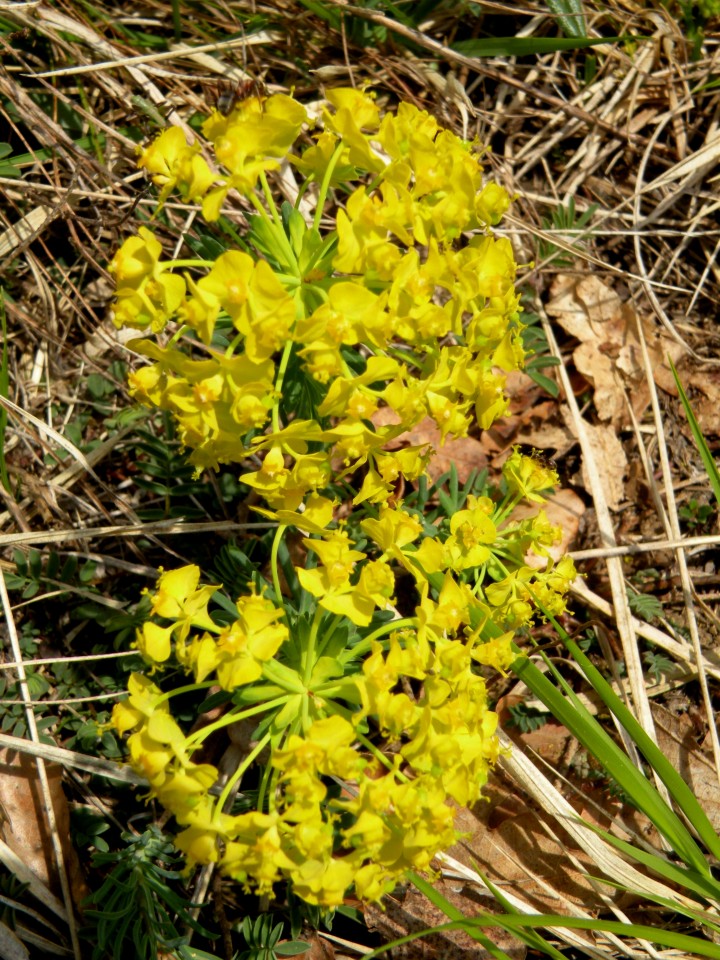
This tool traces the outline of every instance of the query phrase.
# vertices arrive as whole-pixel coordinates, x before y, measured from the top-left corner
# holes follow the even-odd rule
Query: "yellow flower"
[[[221,632],[216,641],[216,672],[219,684],[226,690],[232,690],[259,678],[262,674],[262,664],[273,657],[288,637],[288,628],[277,620],[284,616],[284,609],[275,607],[271,600],[254,592],[237,600],[238,618]]]
[[[319,555],[322,563],[321,567],[310,569],[296,567],[296,572],[302,587],[309,593],[318,598],[322,607],[341,616],[346,616],[354,623],[360,626],[366,626],[371,620],[375,607],[375,598],[366,592],[365,583],[351,584],[350,577],[358,561],[365,559],[365,555],[359,551],[352,550],[350,538],[340,530],[326,534],[326,540],[305,539],[303,543]]]
[[[203,202],[203,214],[206,220],[217,220],[222,202],[230,189],[234,188],[246,195],[253,190],[262,172],[278,168],[280,158],[284,157],[299,134],[306,117],[305,108],[290,97],[278,94],[265,100],[255,97],[247,98],[226,118],[215,112],[203,125],[203,134],[213,142],[217,159],[231,174],[225,184],[209,193]]]
[[[137,165],[147,169],[154,183],[161,187],[158,204],[161,206],[175,187],[179,188],[185,200],[197,200],[205,194],[215,179],[215,175],[210,169],[204,159],[199,155],[200,147],[199,143],[187,144],[184,133],[180,128],[173,126],[163,131],[142,153]]]
[[[132,673],[128,680],[128,698],[115,704],[112,713],[112,724],[121,735],[142,724],[158,708],[167,712],[168,706],[161,690],[147,677],[139,673]]]
[[[160,262],[162,247],[150,230],[140,226],[137,236],[128,238],[116,253],[107,269],[116,276],[117,288],[117,299],[113,306],[113,322],[117,327],[128,326],[141,329],[151,325],[154,333],[162,330],[168,320],[178,309],[185,295],[185,282],[182,277],[168,272],[172,264],[164,264]]]
[[[295,318],[295,304],[265,260],[256,262],[244,252],[230,250],[218,257],[209,273],[196,283],[198,312],[207,311],[207,319],[203,319],[199,326],[207,332],[221,308],[232,318],[235,327],[245,336],[245,352],[252,362],[261,363],[285,345]]]
[[[451,535],[445,543],[445,548],[450,557],[453,570],[457,571],[480,566],[487,562],[491,554],[490,546],[494,543],[497,535],[496,527],[490,516],[493,509],[492,501],[486,497],[479,498],[468,497],[468,509],[459,511],[450,518]]]
[[[181,568],[161,573],[155,593],[151,595],[151,612],[163,618],[176,621],[172,629],[179,644],[183,643],[193,626],[217,632],[218,629],[207,611],[208,604],[215,592],[219,589],[219,585],[209,585],[197,588],[200,577],[200,568],[196,565],[188,565]]]
[[[352,88],[340,88],[327,91],[326,95],[328,100],[335,108],[335,113],[325,110],[323,116],[326,129],[336,133],[342,140],[348,152],[346,161],[361,170],[376,172],[382,171],[385,165],[384,161],[372,148],[369,134],[377,130],[380,123],[379,110],[372,95]]]
[[[542,493],[552,491],[559,483],[559,478],[555,468],[547,464],[538,456],[526,456],[521,453],[519,448],[515,447],[503,465],[502,472],[509,491],[513,494],[535,503],[544,503],[547,499]]]

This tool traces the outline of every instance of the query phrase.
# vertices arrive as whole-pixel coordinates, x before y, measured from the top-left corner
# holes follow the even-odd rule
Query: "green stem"
[[[317,205],[313,222],[313,228],[319,232],[321,220],[333,172],[336,165],[340,157],[344,145],[341,140],[337,145],[325,171],[319,191]]]
[[[201,259],[192,259],[180,259],[163,262],[161,264],[165,269],[177,267],[210,267],[214,265],[214,262]]]
[[[232,357],[234,354],[236,348],[241,344],[244,339],[244,334],[238,333],[228,346],[225,352],[225,357]]]
[[[403,783],[409,782],[409,778],[394,768],[394,764],[368,739],[360,733],[356,733],[359,743],[367,750],[383,765],[390,771],[394,771],[399,781]]]
[[[400,629],[410,628],[411,629],[416,628],[416,623],[414,618],[402,618],[404,619],[394,620],[382,625],[366,637],[362,639],[359,643],[353,646],[353,652],[363,654],[371,649],[372,643],[385,635]]]
[[[307,689],[310,682],[317,657],[316,653],[317,637],[319,627],[323,616],[323,609],[318,605],[315,610],[313,621],[310,629],[307,646],[302,655],[303,659],[303,683]]]
[[[343,621],[343,617],[337,615],[332,620],[325,631],[324,636],[321,643],[318,647],[318,657],[323,655],[323,653],[333,636],[338,627]]]
[[[255,747],[229,778],[218,799],[215,806],[215,813],[218,814],[222,812],[234,786],[240,780],[244,773],[269,742],[271,734],[267,733],[257,744]]]
[[[164,693],[156,699],[156,706],[167,701],[172,697],[177,695],[191,692],[197,690],[209,688],[214,685],[214,681],[204,681],[183,686]]]
[[[187,331],[191,329],[188,325],[182,324],[179,328],[167,343],[167,348],[172,347]]]
[[[275,385],[275,391],[279,399],[274,403],[272,411],[272,420],[273,432],[280,432],[279,407],[283,384],[292,350],[293,344],[293,340],[288,340],[285,345],[277,370]]]
[[[290,698],[286,695],[261,703],[251,708],[242,710],[238,707],[233,708],[218,720],[208,724],[186,738],[186,746],[194,748],[201,743],[211,734],[217,730],[255,715],[272,710],[283,705]]]
[[[278,562],[278,554],[280,545],[286,526],[281,524],[277,529],[274,536],[271,551],[270,561],[273,583],[273,587],[275,592],[277,605],[283,607],[283,598],[280,584]]]
[[[521,493],[517,493],[511,499],[509,493],[495,510],[493,514],[493,521],[497,527],[506,520],[523,498]]]
[[[177,44],[182,40],[182,16],[180,0],[172,0],[171,4],[173,25],[174,39]]]
[[[278,249],[282,249],[285,259],[285,264],[294,275],[300,278],[300,271],[296,256],[285,231],[281,217],[275,204],[264,170],[260,175],[260,180],[267,205],[270,212],[275,229],[275,238],[278,243]],[[249,197],[257,210],[267,219],[267,213],[260,202],[259,198],[252,192]]]
[[[263,769],[262,776],[258,791],[257,801],[255,807],[260,813],[263,809],[265,804],[265,798],[268,792],[268,784],[273,773],[274,769],[271,764],[266,764]]]

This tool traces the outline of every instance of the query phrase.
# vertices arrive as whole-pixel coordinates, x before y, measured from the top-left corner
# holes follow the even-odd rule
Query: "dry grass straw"
[[[104,264],[147,206],[126,125],[154,133],[147,102],[183,130],[194,111],[207,111],[215,76],[264,75],[270,90],[294,88],[305,101],[321,95],[323,82],[373,84],[381,95],[414,100],[492,146],[491,171],[519,196],[506,228],[525,267],[520,280],[535,293],[539,311],[558,268],[537,258],[537,239],[550,241],[575,260],[574,271],[597,274],[645,314],[651,314],[704,366],[718,362],[716,317],[720,283],[717,183],[720,148],[720,91],[703,89],[718,72],[718,36],[709,35],[700,59],[693,61],[680,25],[664,7],[621,0],[586,4],[590,35],[621,30],[648,40],[600,47],[592,54],[598,71],[586,82],[582,70],[588,59],[569,52],[515,62],[509,59],[474,61],[450,51],[448,43],[463,33],[462,22],[448,15],[411,32],[380,14],[329,0],[329,4],[385,27],[393,41],[382,50],[354,47],[345,30],[334,31],[300,4],[287,0],[263,9],[268,21],[262,34],[237,37],[239,21],[251,5],[204,10],[202,21],[185,21],[183,42],[160,54],[138,48],[75,4],[1,4],[0,15],[38,39],[38,50],[5,40],[0,95],[16,109],[3,110],[10,135],[28,151],[19,179],[1,179],[0,262],[13,298],[7,303],[11,381],[6,449],[11,476],[24,493],[18,501],[5,493],[0,532],[7,569],[10,546],[54,543],[151,576],[163,552],[175,561],[172,533],[182,533],[185,545],[210,527],[218,533],[244,529],[239,523],[138,523],[136,493],[100,479],[123,469],[123,432],[99,437],[101,444],[85,458],[61,433],[83,402],[82,382],[92,372],[107,374],[112,361],[128,355],[106,315],[112,290]],[[657,395],[651,369],[646,370],[653,397],[650,430],[623,437],[652,487],[659,464],[664,489],[663,512],[652,525],[643,506],[643,536],[623,545],[602,494],[602,470],[584,439],[584,421],[594,413],[577,405],[565,365],[560,377],[578,441],[592,480],[588,491],[597,520],[594,543],[581,543],[579,556],[605,563],[613,604],[580,582],[577,596],[614,620],[627,667],[631,705],[649,733],[653,726],[638,645],[639,636],[651,640],[700,681],[709,729],[715,730],[707,678],[719,679],[713,601],[697,606],[687,562],[688,549],[712,550],[720,537],[683,538],[673,486],[693,473],[665,440],[668,420],[677,438],[677,407]],[[682,579],[682,602],[675,612],[689,630],[690,642],[676,631],[640,623],[629,613],[621,554],[647,553],[650,566],[654,551],[669,552]],[[559,838],[574,832],[574,841],[605,871],[618,878],[628,866],[591,832],[569,828],[567,801],[555,780],[516,749],[504,766],[514,783],[556,817]],[[124,7],[120,25],[170,37],[170,7],[158,2]],[[547,227],[553,213],[572,197],[579,212],[598,204],[581,253],[576,233]],[[512,13],[528,35],[546,29],[545,5],[486,4],[487,15]],[[192,224],[195,210],[170,202],[168,239]],[[90,138],[80,146],[56,118],[69,104]],[[569,351],[548,323],[545,328],[554,353],[566,364]],[[57,748],[51,758],[88,771],[87,761]],[[633,870],[629,885],[649,892],[654,883]],[[60,446],[71,454],[71,466],[45,457]],[[596,956],[612,955],[613,942],[596,940]],[[117,406],[127,404],[123,383],[117,383]],[[44,762],[35,736],[26,749]],[[141,538],[154,544],[152,563],[147,559]],[[114,21],[118,10],[96,5],[96,9]],[[557,900],[570,914],[575,910],[558,889]],[[42,110],[27,91],[46,95]],[[22,678],[21,654],[11,656]],[[409,36],[417,53],[398,42]],[[637,944],[637,956],[651,952]]]

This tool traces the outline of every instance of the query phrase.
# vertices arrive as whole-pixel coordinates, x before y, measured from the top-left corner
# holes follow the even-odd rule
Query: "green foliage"
[[[546,0],[547,7],[557,16],[559,24],[567,37],[584,38],[587,34],[587,28],[583,8],[582,0]]]
[[[661,603],[653,594],[636,592],[628,588],[627,594],[629,606],[631,610],[635,615],[648,622],[655,618],[663,617],[663,607]]]
[[[61,588],[67,587],[76,592],[92,592],[91,582],[95,575],[96,563],[88,559],[81,566],[77,557],[73,555],[67,556],[61,564],[61,556],[52,549],[45,554],[32,547],[26,555],[21,549],[15,549],[14,554],[16,573],[6,572],[4,576],[7,588],[12,591],[21,591],[21,596],[25,601],[34,597],[42,590],[60,590],[60,597],[65,599],[68,593]]]
[[[699,59],[705,38],[705,29],[709,21],[714,18],[720,16],[720,0],[680,0],[676,3],[668,0],[667,6],[678,18],[684,28],[687,38],[691,45],[693,60]]]
[[[102,835],[110,829],[110,824],[101,816],[90,808],[80,807],[71,810],[71,833],[73,845],[76,849],[93,848],[99,852],[106,854],[109,850],[109,845]]]
[[[674,665],[672,661],[663,654],[652,650],[647,650],[643,655],[643,660],[648,667],[648,671],[654,679],[656,683],[660,683],[664,675],[670,671]]]
[[[679,393],[680,399],[690,426],[693,437],[704,466],[717,503],[720,505],[720,473],[693,410],[673,363],[669,361]]]
[[[586,36],[544,37],[494,37],[459,41],[453,45],[453,49],[469,57],[532,56],[566,50],[580,49],[611,42],[620,38],[614,37],[591,38]]]
[[[510,719],[510,726],[516,727],[520,733],[530,733],[543,727],[548,721],[550,714],[522,703],[509,707]]]
[[[686,504],[680,507],[678,511],[680,518],[684,520],[690,530],[694,533],[707,526],[715,511],[712,505],[700,502],[693,498]]]
[[[212,939],[212,934],[201,926],[191,915],[192,903],[181,893],[176,892],[181,877],[178,854],[154,824],[141,835],[123,834],[124,848],[115,852],[97,852],[93,858],[93,866],[107,871],[103,885],[85,901],[84,917],[89,923],[82,933],[91,945],[91,960],[155,960],[161,951],[174,951],[187,941],[187,934],[180,933],[179,928],[186,926]]]
[[[523,347],[528,358],[525,365],[525,371],[535,383],[556,399],[559,394],[559,386],[555,381],[544,375],[542,371],[550,367],[559,365],[560,361],[557,357],[550,355],[550,348],[542,324],[540,316],[532,311],[527,311],[522,314],[524,328],[522,332]]]
[[[276,960],[280,957],[292,957],[307,951],[311,948],[308,943],[301,941],[291,941],[283,943],[279,943],[284,927],[284,923],[274,923],[272,916],[266,914],[254,918],[246,916],[238,928],[244,939],[247,948],[239,954],[238,960]]]
[[[566,205],[560,204],[553,211],[550,217],[544,218],[542,224],[544,230],[553,230],[570,234],[576,234],[582,231],[584,236],[575,238],[571,236],[567,241],[574,248],[579,250],[583,247],[584,239],[593,232],[590,228],[586,230],[598,208],[598,204],[591,204],[582,214],[577,214],[574,197],[571,196]],[[540,240],[538,246],[539,257],[544,261],[548,260],[559,270],[567,269],[573,265],[574,258],[568,251],[559,247],[550,241]]]
[[[16,912],[17,904],[13,901],[19,901],[31,884],[20,881],[14,874],[3,871],[0,874],[0,923],[1,923],[15,930]]]

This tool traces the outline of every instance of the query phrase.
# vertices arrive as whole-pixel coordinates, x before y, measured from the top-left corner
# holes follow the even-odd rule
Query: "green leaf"
[[[657,617],[662,617],[664,611],[661,603],[653,594],[638,593],[628,590],[627,592],[629,605],[632,612],[644,620],[648,622]]]
[[[583,821],[595,832],[613,846],[635,861],[644,865],[654,873],[673,885],[696,894],[701,897],[713,900],[720,898],[720,884],[712,877],[702,876],[695,871],[674,864],[665,858],[657,854],[646,851],[633,844],[619,838],[588,821]],[[682,909],[676,903],[672,909]]]
[[[720,505],[720,474],[695,416],[691,405],[680,380],[672,360],[667,358],[673,374],[691,431],[718,504]]]
[[[559,24],[567,37],[583,37],[588,32],[583,11],[582,0],[546,0],[548,8],[557,16]]]
[[[587,710],[567,684],[564,696],[528,658],[521,657],[511,665],[511,669],[548,708],[556,719],[567,728],[615,780],[637,808],[645,814],[668,841],[674,851],[686,864],[707,875],[710,870],[706,858],[683,823],[621,749]],[[720,842],[695,797],[673,768],[598,672],[574,643],[558,628],[564,642],[592,685],[612,712],[616,715],[673,795],[677,792],[684,798],[681,806],[700,834],[700,828],[694,816],[688,815],[688,808],[697,811],[714,837],[714,845],[720,850]]]
[[[274,948],[275,953],[279,956],[295,956],[310,950],[312,945],[303,941],[288,941],[283,943],[277,944]]]
[[[335,29],[340,29],[341,23],[341,15],[336,9],[328,7],[318,0],[301,0],[302,5],[311,12],[322,19],[326,21]]]
[[[452,49],[469,57],[481,58],[485,57],[520,56],[529,56],[573,49],[579,49],[628,39],[623,37],[592,38],[585,36],[571,36],[569,37],[517,37],[481,38],[462,41],[453,44]]]
[[[95,401],[104,399],[115,392],[117,388],[108,378],[96,373],[91,373],[86,380],[86,386],[89,394]]]
[[[559,385],[554,381],[540,373],[536,370],[531,368],[526,370],[527,374],[534,382],[548,393],[552,397],[557,398],[559,394]]]

